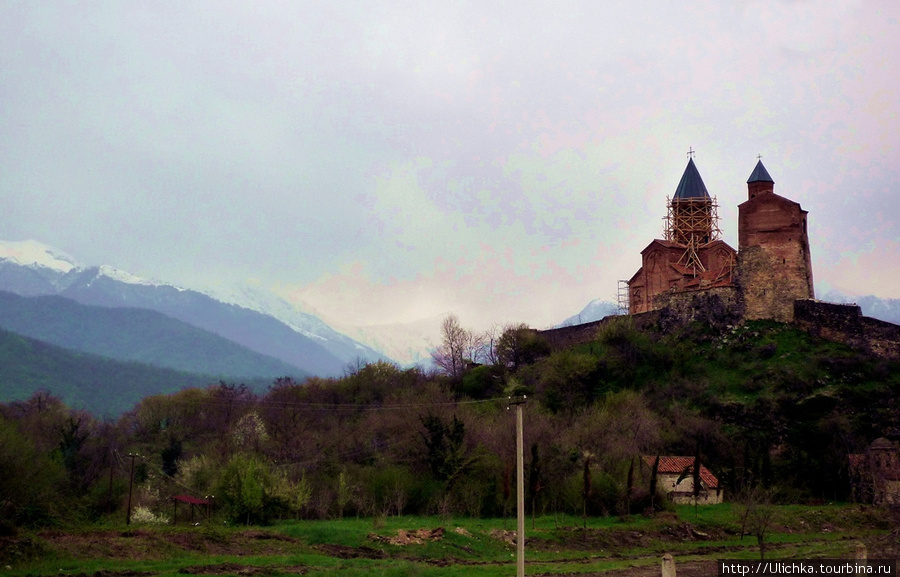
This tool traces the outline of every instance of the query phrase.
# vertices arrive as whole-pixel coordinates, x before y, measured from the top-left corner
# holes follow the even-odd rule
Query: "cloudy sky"
[[[543,327],[559,322],[596,298],[614,300],[617,280],[629,278],[640,265],[640,250],[661,233],[666,197],[674,192],[691,148],[708,189],[718,198],[725,240],[736,247],[736,205],[746,199],[746,181],[760,153],[777,190],[808,209],[816,288],[900,299],[900,2],[888,1],[682,2],[351,2],[347,1],[231,2],[28,2],[0,1],[0,239],[33,239],[58,247],[86,264],[107,264],[150,278],[194,286],[250,280],[306,305],[334,322],[359,325],[408,322],[454,312],[472,328],[513,321]]]

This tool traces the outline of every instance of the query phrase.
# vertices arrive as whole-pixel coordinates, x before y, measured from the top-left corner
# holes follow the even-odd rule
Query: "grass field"
[[[142,526],[111,523],[81,528],[45,530],[0,538],[1,575],[93,575],[98,577],[211,575],[408,576],[488,576],[515,575],[515,520],[423,517],[391,517],[387,518],[316,521],[286,521],[267,527],[227,526],[219,523],[196,526]],[[739,508],[725,504],[698,508],[685,507],[650,518],[587,518],[566,516],[546,516],[527,521],[526,573],[530,575],[615,575],[622,577],[658,575],[660,559],[666,552],[675,556],[679,576],[716,575],[716,559],[759,559],[759,549],[755,536],[740,537]],[[766,559],[852,558],[857,541],[867,544],[870,559],[898,557],[897,531],[883,511],[856,505],[776,506],[767,537]]]

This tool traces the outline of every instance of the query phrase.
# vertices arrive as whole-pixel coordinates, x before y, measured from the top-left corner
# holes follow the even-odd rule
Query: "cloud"
[[[505,3],[303,2],[246,3],[6,4],[0,9],[0,181],[2,236],[39,239],[91,261],[190,286],[249,276],[296,295],[345,323],[370,323],[456,312],[474,324],[517,319],[540,327],[560,321],[597,296],[613,298],[617,279],[630,277],[639,265],[639,251],[661,231],[666,196],[674,191],[691,146],[707,187],[718,197],[726,241],[736,242],[736,206],[747,195],[744,183],[760,153],[780,192],[808,209],[816,278],[837,278],[837,271],[877,257],[878,272],[861,269],[843,280],[849,291],[892,290],[889,281],[871,283],[867,275],[899,278],[896,230],[900,230],[899,92],[900,7],[859,2],[627,3]]]

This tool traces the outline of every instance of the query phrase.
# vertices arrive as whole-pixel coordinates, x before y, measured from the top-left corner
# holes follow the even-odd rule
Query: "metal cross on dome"
[[[689,152],[688,150],[687,154],[689,158],[693,158],[695,156],[696,152],[697,151],[694,151],[692,147],[689,147]]]

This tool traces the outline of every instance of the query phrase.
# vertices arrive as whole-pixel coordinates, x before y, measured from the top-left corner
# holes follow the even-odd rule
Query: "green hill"
[[[112,308],[83,305],[69,299],[56,296],[24,297],[0,291],[0,328],[68,349],[122,361],[132,361],[191,373],[225,375],[240,379],[265,377],[269,379],[289,375],[299,379],[307,374],[299,368],[276,359],[250,350],[227,339],[151,310],[135,308]]]
[[[26,399],[36,391],[46,390],[59,397],[70,407],[86,409],[98,416],[115,416],[132,409],[137,402],[148,396],[175,392],[188,387],[202,387],[217,381],[218,377],[193,374],[134,362],[123,362],[88,354],[75,352],[0,329],[0,401],[7,402]]]

